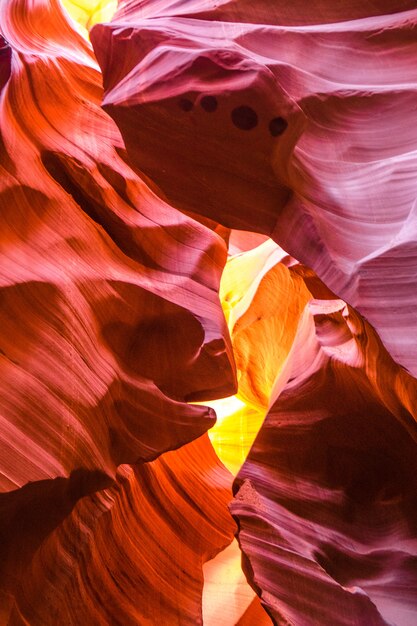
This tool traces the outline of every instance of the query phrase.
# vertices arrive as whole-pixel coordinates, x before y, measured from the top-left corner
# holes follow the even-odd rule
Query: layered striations
[[[1,105],[3,152],[0,202],[2,223],[1,309],[2,343],[2,422],[1,485],[4,491],[34,480],[63,476],[80,467],[100,469],[112,476],[117,464],[151,459],[201,435],[214,422],[214,416],[205,408],[184,404],[185,400],[215,397],[234,390],[234,367],[228,335],[217,293],[226,254],[224,242],[212,231],[163,204],[137,177],[123,159],[123,144],[114,123],[100,110],[100,77],[88,46],[67,24],[68,34],[63,33],[64,16],[48,2],[36,4],[39,15],[28,11],[25,24],[21,18],[26,3],[17,1],[3,7],[4,32],[13,48],[13,70],[2,96]],[[44,33],[33,27],[41,22]]]
[[[313,268],[331,289],[358,309],[374,324],[393,357],[415,374],[417,369],[416,351],[408,339],[417,329],[413,284],[416,273],[416,155],[415,112],[417,39],[415,35],[417,12],[412,2],[316,3],[250,3],[243,0],[213,4],[200,0],[181,3],[122,2],[111,24],[95,26],[90,35],[104,76],[104,107],[117,122],[135,168],[150,176],[170,203],[186,211],[201,213],[231,227],[270,234],[291,255]]]
[[[58,486],[60,479],[53,480],[55,489],[47,495],[47,485],[29,485],[27,489],[32,491],[32,500],[16,511],[21,531],[14,545],[26,559],[20,584],[16,586],[7,624],[14,626],[29,624],[36,626],[63,624],[68,625],[127,626],[165,624],[194,626],[202,623],[203,563],[232,541],[234,524],[227,510],[227,504],[231,497],[231,477],[218,460],[206,436],[184,446],[181,450],[169,452],[153,462],[131,468],[126,465],[120,467],[114,484],[110,489],[82,499],[70,511],[70,501],[74,493],[76,477],[72,477],[61,496]],[[23,499],[24,487],[18,494]]]
[[[75,31],[57,2],[14,0],[1,5],[1,112],[0,211],[2,220],[0,281],[1,369],[0,464],[1,623],[18,624],[200,623],[201,615],[202,562],[232,540],[233,523],[225,507],[230,497],[230,477],[217,461],[207,440],[154,467],[141,464],[199,437],[216,421],[213,410],[185,402],[231,394],[236,386],[231,346],[218,295],[219,283],[227,252],[224,240],[208,228],[176,211],[159,199],[128,165],[122,139],[112,120],[101,109],[101,77],[89,44]],[[116,468],[127,463],[137,464],[128,475]],[[128,577],[133,591],[120,591]],[[161,578],[152,573],[161,567]]]
[[[277,2],[238,0],[120,0],[117,12],[114,0],[5,0],[0,9],[0,623],[10,626],[154,626],[259,626],[270,623],[298,626],[415,626],[417,612],[416,383],[417,168],[416,99],[417,11],[413,0],[335,2],[328,0]]]
[[[273,403],[235,484],[236,497],[230,508],[239,525],[239,541],[246,558],[244,569],[276,624],[316,625],[391,624],[410,626],[415,622],[417,577],[417,519],[416,482],[417,434],[415,406],[417,382],[393,361],[368,323],[342,301],[331,299],[313,299],[304,311],[284,375],[276,383],[283,390]]]

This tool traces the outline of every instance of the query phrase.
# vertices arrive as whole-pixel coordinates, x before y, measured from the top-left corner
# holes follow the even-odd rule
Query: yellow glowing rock
[[[238,397],[263,415],[268,407],[273,386],[282,369],[292,345],[300,316],[306,304],[312,297],[302,277],[291,270],[292,261],[281,248],[269,240],[248,252],[230,258],[223,274],[220,293],[222,304],[231,334],[239,381]]]
[[[256,248],[232,257],[228,260],[222,278],[220,296],[231,336],[238,373],[239,386],[237,395],[208,403],[217,413],[217,423],[208,433],[219,458],[235,476],[245,460],[265,417],[277,380],[281,375],[294,340],[300,317],[307,303],[312,297],[302,276],[290,266],[301,267],[272,241],[268,240]]]
[[[216,411],[217,417],[217,422],[213,428],[209,431],[209,436],[218,456],[227,468],[233,475],[237,474],[246,457],[261,426],[264,419],[265,413],[257,410],[241,401],[238,397],[233,396],[226,398],[206,403]]]
[[[62,4],[70,15],[82,28],[86,35],[95,24],[110,21],[117,9],[117,0],[61,0]]]
[[[286,254],[276,243],[269,239],[265,242],[246,252],[230,257],[225,267],[222,277],[220,289],[220,296],[223,308],[230,332],[238,318],[248,309],[262,278],[270,269],[284,258]]]
[[[293,343],[300,317],[311,295],[302,278],[283,265],[278,263],[262,279],[248,309],[236,322],[232,331],[232,341],[238,373],[239,387],[239,397],[259,410],[265,412],[268,408],[272,390],[281,372]]]

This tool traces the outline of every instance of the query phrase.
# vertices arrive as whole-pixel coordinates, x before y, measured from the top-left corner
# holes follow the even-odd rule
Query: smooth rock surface
[[[90,35],[104,76],[104,107],[118,124],[134,167],[151,177],[163,197],[183,211],[203,214],[227,226],[268,234],[293,256],[316,271],[320,278],[338,295],[360,310],[375,326],[392,356],[416,375],[417,352],[410,338],[417,333],[417,316],[415,302],[417,232],[416,221],[417,173],[416,98],[417,11],[414,3],[401,1],[340,3],[327,2],[272,3],[239,1],[214,3],[198,0],[180,3],[123,1],[111,24],[95,26]]]

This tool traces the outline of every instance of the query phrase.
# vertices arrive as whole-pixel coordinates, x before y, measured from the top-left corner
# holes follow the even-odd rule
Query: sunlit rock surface
[[[415,626],[417,619],[416,382],[417,362],[416,90],[417,12],[413,1],[379,2],[200,0],[93,0],[2,0],[0,8],[0,626],[194,626],[282,626]]]

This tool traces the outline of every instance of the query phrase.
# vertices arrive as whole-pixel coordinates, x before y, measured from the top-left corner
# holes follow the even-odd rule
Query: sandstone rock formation
[[[417,11],[414,0],[311,1],[218,0],[110,0],[2,0],[0,10],[0,626],[194,626],[263,626],[270,624],[300,626],[413,626],[417,621],[416,381],[417,367],[417,147],[415,94],[417,87]]]
[[[413,2],[398,1],[349,3],[317,2],[276,3],[236,1],[215,3],[198,0],[183,3],[130,1],[122,2],[111,24],[96,26],[90,34],[104,77],[104,108],[117,121],[134,167],[150,176],[171,204],[185,210],[201,213],[229,226],[268,234],[293,256],[314,269],[329,287],[359,309],[375,326],[394,358],[417,374],[417,353],[408,336],[417,332],[417,315],[409,287],[416,275],[416,161],[415,108],[417,40],[415,36],[417,13]]]

